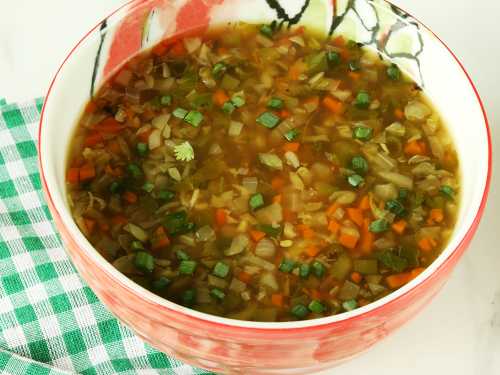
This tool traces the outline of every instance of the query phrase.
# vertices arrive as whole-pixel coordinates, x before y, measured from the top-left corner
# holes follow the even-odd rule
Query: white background
[[[338,375],[420,375],[425,374],[490,375],[500,374],[500,267],[499,224],[500,200],[499,193],[500,177],[495,172],[489,203],[480,229],[470,249],[453,274],[452,278],[442,292],[422,314],[368,353],[328,373]],[[43,96],[56,69],[72,47],[87,31],[124,0],[1,0],[0,17],[0,97],[6,97],[9,102],[24,101]],[[500,2],[496,0],[394,0],[395,3],[408,11],[430,27],[454,50],[472,76],[485,103],[490,119],[494,149],[497,149],[500,130],[497,125],[500,119],[497,107],[500,103],[500,34],[498,20]]]

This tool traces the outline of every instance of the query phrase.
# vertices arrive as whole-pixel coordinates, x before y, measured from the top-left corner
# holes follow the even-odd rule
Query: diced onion
[[[194,38],[185,38],[183,39],[184,45],[189,54],[190,54],[196,51],[200,47],[202,43],[200,38],[196,37]]]
[[[130,223],[129,223],[125,225],[123,229],[129,233],[138,240],[142,242],[146,242],[147,241],[149,237],[146,231],[145,231],[140,227],[134,224]]]
[[[240,280],[236,278],[233,278],[229,286],[229,290],[233,291],[237,293],[241,293],[246,290],[247,287],[245,283]]]
[[[271,258],[275,255],[276,249],[275,244],[269,239],[265,238],[263,239],[257,243],[255,250],[255,254],[260,257],[265,258]]]
[[[196,236],[197,240],[201,242],[205,242],[215,240],[216,237],[215,232],[211,226],[207,225],[205,225],[196,231]]]
[[[249,254],[242,258],[241,257],[241,262],[250,264],[250,265],[259,267],[268,271],[272,271],[275,269],[275,265],[272,263],[263,259],[252,254]],[[247,269],[245,266],[245,271],[247,271]]]
[[[221,289],[225,289],[227,286],[227,281],[218,277],[212,275],[208,275],[208,282],[210,286],[213,286]]]
[[[413,121],[422,121],[424,120],[431,115],[431,111],[429,107],[422,103],[417,101],[412,101],[408,103],[408,104],[405,108],[405,115],[408,120]]]
[[[150,135],[148,141],[148,145],[150,150],[154,150],[162,145],[162,135],[160,130],[159,129],[155,129]]]
[[[280,223],[283,219],[283,212],[281,204],[277,203],[274,203],[270,205],[259,210],[255,214],[255,216],[258,221],[263,224],[267,224],[271,225],[273,224]]]
[[[242,181],[242,186],[251,194],[257,193],[258,181],[257,177],[244,177]]]
[[[395,185],[391,183],[387,184],[385,184],[375,185],[374,190],[375,195],[380,199],[384,201],[392,200],[397,198],[398,194],[398,191]]]
[[[273,273],[265,273],[261,276],[260,280],[260,284],[269,288],[274,291],[277,291],[279,288],[278,282],[277,282],[276,278]]]
[[[226,256],[231,256],[239,254],[245,251],[248,247],[250,243],[250,241],[248,237],[244,234],[240,234],[235,237],[234,237],[230,246],[227,250],[223,251]]]
[[[407,176],[398,173],[386,171],[381,171],[377,173],[379,174],[378,175],[385,180],[393,183],[397,186],[401,188],[404,188],[412,190],[413,188],[413,179]]]
[[[353,203],[356,200],[357,196],[355,192],[347,191],[337,191],[331,195],[329,199],[332,201],[341,205],[349,205]]]
[[[290,151],[287,151],[284,155],[287,164],[295,169],[299,168],[300,166],[300,162],[297,156],[294,152]]]
[[[229,136],[233,137],[237,137],[240,135],[244,125],[243,124],[243,123],[235,121],[231,121],[228,131]]]

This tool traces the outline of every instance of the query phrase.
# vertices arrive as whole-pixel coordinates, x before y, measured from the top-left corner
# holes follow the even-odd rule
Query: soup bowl
[[[371,347],[416,315],[440,290],[469,244],[477,228],[486,203],[491,172],[491,146],[487,119],[478,94],[465,70],[450,50],[428,29],[405,12],[383,0],[319,0],[311,1],[217,0],[134,0],[112,14],[89,32],[72,50],[58,71],[48,92],[40,124],[39,138],[40,166],[43,184],[49,206],[68,253],[78,270],[103,303],[120,319],[151,345],[190,364],[223,373],[268,374],[276,373],[303,374],[327,368],[347,360]],[[233,320],[209,315],[186,308],[161,298],[136,284],[119,272],[92,247],[73,221],[66,196],[65,171],[67,153],[75,127],[85,104],[107,78],[111,77],[128,59],[162,40],[200,31],[208,27],[236,21],[267,23],[274,21],[283,26],[304,26],[327,37],[341,35],[364,45],[397,64],[428,94],[447,123],[460,157],[461,171],[461,203],[454,232],[448,245],[434,263],[415,279],[400,289],[373,303],[350,312],[320,319],[296,322],[264,323]]]

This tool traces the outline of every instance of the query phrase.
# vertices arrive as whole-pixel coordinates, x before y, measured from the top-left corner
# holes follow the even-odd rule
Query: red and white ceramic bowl
[[[134,0],[111,15],[87,34],[73,49],[56,74],[47,96],[40,125],[39,140],[40,164],[44,188],[50,208],[70,256],[79,271],[104,304],[120,319],[151,345],[190,364],[219,372],[250,374],[307,374],[336,365],[366,350],[412,318],[438,293],[469,244],[477,228],[486,203],[491,171],[491,145],[487,120],[479,96],[466,72],[452,52],[428,29],[403,11],[383,0],[280,0]],[[132,56],[162,40],[229,21],[244,21],[252,23],[267,23],[273,21],[302,25],[327,35],[340,34],[377,50],[410,74],[427,92],[447,122],[461,158],[462,200],[456,228],[448,246],[434,263],[421,275],[401,289],[378,301],[348,313],[316,320],[282,323],[262,323],[230,320],[190,310],[161,298],[144,289],[114,269],[88,242],[73,221],[66,198],[65,164],[72,133],[85,104],[103,81]]]

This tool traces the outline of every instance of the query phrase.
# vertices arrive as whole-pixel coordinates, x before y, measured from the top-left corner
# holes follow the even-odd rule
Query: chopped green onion
[[[172,113],[173,116],[180,119],[184,120],[184,119],[188,113],[188,111],[184,109],[179,107],[180,108],[176,108]]]
[[[274,227],[270,225],[266,225],[265,224],[261,225],[257,225],[256,228],[257,230],[265,233],[269,236],[274,238],[279,237],[282,231],[282,228],[280,227]]]
[[[190,257],[185,251],[181,250],[177,250],[175,253],[178,260],[183,261],[191,260],[190,259]]]
[[[352,300],[344,301],[342,305],[345,310],[347,311],[351,311],[357,308],[357,301],[353,299]]]
[[[144,143],[138,143],[136,146],[137,153],[141,156],[145,156],[148,154],[149,150],[148,144]]]
[[[174,192],[167,190],[162,190],[157,194],[157,198],[164,201],[168,202],[172,201],[175,197],[176,194]]]
[[[211,295],[215,298],[219,300],[223,300],[225,297],[226,296],[224,292],[221,290],[217,288],[213,288],[210,292]]]
[[[267,104],[267,107],[273,109],[282,109],[284,105],[284,103],[282,99],[275,97],[274,97],[270,99]]]
[[[142,189],[148,193],[150,193],[154,190],[155,186],[154,184],[150,182],[146,182],[142,187]]]
[[[361,70],[361,69],[360,65],[358,61],[353,60],[349,62],[349,67],[350,71],[355,72]]]
[[[367,141],[371,139],[373,134],[373,129],[369,127],[363,126],[355,126],[353,130],[353,138],[358,139],[363,141]]]
[[[230,101],[228,101],[224,103],[222,107],[222,111],[228,114],[232,114],[236,108],[236,106]]]
[[[302,304],[298,304],[294,306],[293,306],[291,310],[291,314],[298,318],[298,319],[302,319],[306,317],[309,313],[309,311],[307,307]]]
[[[160,291],[164,289],[170,284],[170,280],[167,278],[162,276],[158,279],[153,281],[151,285],[153,290]]]
[[[334,51],[329,51],[327,54],[327,61],[328,61],[330,65],[334,66],[339,65],[341,61],[341,57],[339,53]]]
[[[223,278],[224,278],[229,274],[230,268],[228,265],[222,262],[218,262],[215,266],[213,270],[213,274],[218,277]]]
[[[349,175],[347,179],[349,184],[354,187],[358,187],[361,186],[364,182],[364,178],[361,176],[357,174],[354,174],[350,176]]]
[[[455,192],[453,188],[447,185],[443,185],[440,189],[440,193],[448,199],[450,200],[454,200],[455,194]]]
[[[290,273],[294,268],[296,263],[293,260],[284,258],[281,263],[279,267],[279,270],[285,273]]]
[[[138,165],[134,164],[130,164],[127,166],[127,170],[132,177],[135,178],[139,178],[143,176],[143,173],[141,169]]]
[[[264,204],[265,204],[263,195],[259,193],[252,195],[249,200],[249,204],[252,210],[254,210],[254,211],[264,206]]]
[[[260,31],[261,34],[269,38],[272,38],[274,33],[273,27],[269,25],[265,25],[265,24],[261,26],[259,31]]]
[[[145,250],[144,245],[139,241],[135,240],[131,242],[131,249],[135,251],[141,251]]]
[[[311,301],[308,307],[311,312],[316,313],[323,313],[326,309],[326,308],[321,302],[317,300],[312,300],[314,301]]]
[[[174,147],[174,154],[177,160],[186,162],[194,160],[195,155],[194,154],[194,150],[189,141],[185,141],[185,142],[181,144]]]
[[[123,186],[121,182],[115,181],[114,181],[110,184],[109,189],[109,191],[113,194],[119,193]]]
[[[193,126],[194,127],[199,127],[202,122],[204,118],[203,114],[201,112],[197,111],[189,111],[183,120],[187,123]]]
[[[273,129],[279,124],[280,120],[280,118],[274,114],[270,112],[264,112],[258,117],[256,121],[260,124],[267,128],[272,129]]]
[[[398,81],[401,77],[401,72],[397,65],[393,64],[387,69],[387,75],[390,79],[394,81]]]
[[[196,290],[194,289],[187,289],[189,290],[185,290],[182,295],[182,300],[183,304],[188,306],[192,305],[195,301],[196,295]]]
[[[168,106],[172,104],[172,96],[170,95],[165,95],[160,98],[160,104],[164,106]]]
[[[295,128],[288,131],[284,134],[285,139],[290,142],[291,142],[296,139],[299,135],[300,134],[298,130],[298,129]]]
[[[305,263],[304,263],[300,265],[299,269],[299,273],[300,277],[305,278],[306,278],[309,276],[310,272],[310,268],[311,268],[309,264]]]
[[[184,211],[178,211],[180,212],[171,213],[166,216],[164,222],[165,227],[166,227],[168,232],[170,236],[175,236],[188,233],[194,230],[195,224],[188,221],[187,213]]]
[[[153,271],[154,267],[154,257],[150,254],[146,252],[142,251],[136,253],[135,260],[135,264],[136,268],[144,272],[150,273]]]
[[[227,65],[226,64],[222,62],[217,62],[212,69],[212,75],[216,78],[221,78],[224,73],[225,73],[227,69]]]
[[[402,203],[400,201],[396,200],[390,200],[386,202],[385,208],[389,211],[393,213],[398,217],[402,217],[406,215],[406,210]]]
[[[231,100],[232,103],[235,107],[240,108],[246,104],[246,103],[245,99],[241,96],[237,95],[234,95]]]
[[[196,261],[188,260],[182,260],[179,267],[179,272],[180,274],[189,275],[193,275],[194,272],[197,266],[197,262]]]
[[[389,223],[384,219],[379,219],[372,222],[371,223],[369,227],[369,230],[374,233],[379,233],[386,232],[390,227]]]
[[[357,173],[361,175],[365,175],[368,171],[369,167],[367,160],[364,157],[360,156],[356,156],[352,159],[351,164],[351,166],[353,170]]]
[[[326,271],[326,269],[324,265],[319,261],[314,261],[312,264],[312,270],[315,276],[319,278],[322,278],[324,275]]]
[[[370,106],[371,102],[371,96],[365,91],[360,91],[357,95],[355,101],[355,106],[361,109],[366,109]]]
[[[408,199],[409,195],[409,190],[404,188],[399,189],[398,198],[401,201],[406,201]]]

